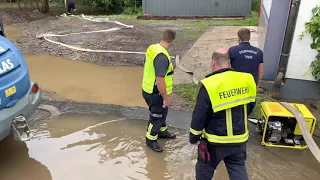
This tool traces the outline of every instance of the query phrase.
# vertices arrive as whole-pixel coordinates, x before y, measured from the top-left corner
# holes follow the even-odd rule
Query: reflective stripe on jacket
[[[241,105],[247,104],[255,101],[256,93],[256,84],[252,83],[253,77],[251,74],[232,71],[228,71],[223,73],[222,73],[211,76],[202,80],[200,85],[203,84],[207,90],[211,101],[212,105],[213,112],[215,112],[235,107]]]
[[[167,50],[159,44],[156,44],[149,46],[146,52],[146,60],[144,65],[144,69],[142,87],[143,91],[148,92],[146,93],[152,94],[155,85],[156,79],[155,73],[154,60],[157,56],[157,55],[161,53],[165,54],[169,61],[169,65],[165,77],[165,81],[167,93],[168,95],[172,93],[173,81],[173,65],[171,61],[171,59]]]

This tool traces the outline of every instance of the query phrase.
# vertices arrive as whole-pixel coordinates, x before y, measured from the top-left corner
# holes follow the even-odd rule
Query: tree
[[[16,0],[17,3],[18,1],[18,6],[21,11],[22,8],[21,3],[23,3],[24,10],[25,9],[37,9],[39,12],[44,13],[48,13],[50,8],[49,7],[49,0]],[[15,0],[10,0],[11,2],[15,2]]]
[[[48,13],[49,11],[49,0],[43,0],[43,4],[42,11],[40,12],[44,13]]]

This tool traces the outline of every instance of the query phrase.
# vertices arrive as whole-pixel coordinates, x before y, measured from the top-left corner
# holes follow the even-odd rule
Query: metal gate
[[[143,13],[152,16],[183,16],[181,17],[188,16],[213,16],[220,17],[218,16],[229,17],[245,17],[250,15],[251,10],[251,6],[252,0],[143,0]]]

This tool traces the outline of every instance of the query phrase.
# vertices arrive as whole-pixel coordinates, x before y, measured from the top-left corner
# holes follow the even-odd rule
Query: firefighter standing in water
[[[173,71],[174,69],[172,61],[168,52],[168,48],[171,47],[176,35],[175,31],[171,30],[165,30],[162,35],[160,43],[149,46],[146,52],[146,57],[144,67],[143,79],[142,86],[142,94],[146,102],[149,107],[150,114],[150,118],[148,124],[146,135],[146,143],[153,151],[158,152],[163,152],[163,149],[158,145],[157,140],[159,138],[175,138],[176,134],[172,134],[167,131],[166,119],[168,111],[169,101],[168,95],[170,95],[172,91],[173,85]]]
[[[212,180],[214,172],[219,163],[223,160],[227,168],[230,180],[248,180],[248,177],[245,165],[246,156],[246,143],[249,137],[248,124],[248,115],[254,110],[248,104],[255,102],[256,94],[256,85],[253,77],[250,73],[237,72],[230,68],[230,61],[227,49],[219,49],[213,53],[211,67],[213,72],[199,83],[198,93],[195,108],[193,112],[189,139],[191,144],[198,144],[198,157],[196,167],[196,180]]]

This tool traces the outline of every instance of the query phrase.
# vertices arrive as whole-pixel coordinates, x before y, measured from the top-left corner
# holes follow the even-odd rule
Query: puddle
[[[88,180],[111,180],[115,179],[120,180],[194,180],[195,149],[188,144],[188,134],[181,130],[170,127],[169,130],[178,134],[177,139],[173,140],[159,140],[160,145],[165,149],[164,153],[155,153],[145,146],[145,131],[146,121],[126,119],[122,119],[117,116],[64,115],[63,115],[58,118],[46,121],[37,122],[31,126],[35,133],[33,139],[25,143],[15,141],[10,137],[0,143],[0,168],[1,180],[24,179],[29,180],[62,180],[67,179]],[[248,146],[248,154],[247,167],[249,179],[260,180],[296,180],[300,179],[313,180],[319,180],[320,174],[319,164],[308,150],[304,151],[279,148],[264,148],[253,137]],[[215,175],[215,179],[229,180],[225,166],[222,162]]]
[[[64,115],[57,119],[53,119],[49,121],[45,121],[32,125],[33,128],[38,128],[33,139],[24,145],[11,139],[7,139],[0,143],[0,168],[1,180],[7,180],[18,179],[26,176],[21,173],[17,173],[20,168],[32,179],[46,180],[53,179],[62,180],[67,179],[88,180],[113,179],[124,180],[128,179],[145,180],[158,180],[191,179],[193,166],[191,156],[188,160],[186,153],[194,153],[187,148],[187,136],[177,129],[169,128],[180,136],[176,139],[167,141],[163,140],[158,141],[166,151],[161,154],[153,152],[145,146],[145,131],[146,121],[138,120],[126,120],[112,116],[105,117],[91,116],[72,116]],[[185,168],[176,169],[178,164]],[[180,152],[183,147],[184,151]]]
[[[39,180],[43,178],[43,180],[47,180],[51,179],[51,175],[49,170],[43,165],[38,161],[29,156],[27,147],[25,143],[16,141],[11,137],[9,137],[0,142],[0,180],[16,180],[20,179],[29,180]]]
[[[32,80],[38,82],[41,87],[46,90],[56,92],[59,97],[77,101],[106,104],[112,104],[128,106],[132,106],[147,107],[141,94],[141,84],[143,71],[142,67],[121,67],[114,66],[106,67],[79,61],[66,60],[60,57],[51,56],[44,53],[43,54],[33,55],[25,55],[25,59],[26,59]]]
[[[22,29],[20,24],[13,24],[15,25],[6,26],[4,27],[5,31],[6,38],[10,40],[11,41],[15,41],[21,37]]]

